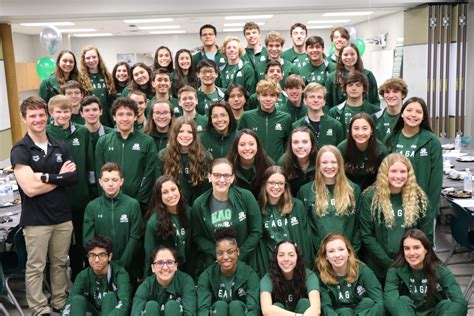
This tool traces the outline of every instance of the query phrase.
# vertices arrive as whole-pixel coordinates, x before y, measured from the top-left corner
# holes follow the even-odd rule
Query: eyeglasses
[[[229,180],[233,175],[231,174],[227,174],[215,173],[210,174],[212,175],[214,179],[219,180],[219,179],[224,178],[224,180]]]
[[[233,250],[221,251],[217,251],[216,253],[216,257],[223,257],[224,255],[231,256],[235,254],[239,250],[235,249],[231,249]]]
[[[158,268],[163,268],[165,264],[168,268],[169,268],[175,265],[176,263],[176,261],[174,260],[159,260],[154,262],[153,261],[153,266],[154,265]]]
[[[108,258],[109,256],[109,254],[105,252],[102,252],[98,254],[92,253],[88,253],[87,255],[88,259],[93,261],[98,258],[101,260],[104,260]]]
[[[220,118],[223,119],[228,117],[228,114],[226,113],[221,113],[219,114],[215,114],[211,115],[211,119],[216,120]]]
[[[153,111],[153,114],[159,116],[166,116],[170,114],[172,113],[169,111],[162,111],[164,112],[157,111]]]
[[[287,183],[283,182],[279,182],[269,181],[266,183],[270,186],[274,187],[278,185],[280,187],[286,186],[284,185]]]

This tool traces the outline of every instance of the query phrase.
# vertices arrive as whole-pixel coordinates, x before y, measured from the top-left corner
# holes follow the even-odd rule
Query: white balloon
[[[48,50],[48,52],[52,55],[53,55],[59,50],[62,40],[62,36],[61,32],[55,27],[53,26],[47,26],[41,31],[40,36],[40,42],[43,47]]]
[[[355,42],[357,38],[357,32],[354,26],[348,25],[350,26],[345,26],[345,27],[349,34],[349,42],[354,43],[356,43]]]

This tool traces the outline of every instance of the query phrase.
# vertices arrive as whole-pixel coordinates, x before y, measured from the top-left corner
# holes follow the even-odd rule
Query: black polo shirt
[[[50,176],[50,182],[58,185],[55,189],[47,193],[32,197],[28,197],[19,185],[19,190],[22,201],[22,212],[20,220],[20,225],[25,226],[34,226],[59,224],[71,220],[72,216],[70,205],[66,195],[65,186],[73,183],[77,181],[77,173],[69,173],[58,177]],[[35,144],[28,134],[12,148],[10,157],[13,168],[18,164],[30,166],[34,172],[48,173],[54,175],[58,175],[64,162],[73,159],[65,143],[54,139],[48,136],[48,154]]]

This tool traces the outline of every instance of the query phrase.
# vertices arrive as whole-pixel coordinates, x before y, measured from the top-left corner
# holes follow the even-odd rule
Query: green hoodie
[[[258,136],[269,157],[274,161],[278,161],[281,156],[284,153],[289,135],[291,131],[291,126],[292,122],[289,114],[274,109],[271,113],[263,111],[260,107],[257,109],[248,111],[243,114],[239,122],[238,129],[240,130],[246,128],[253,130]]]
[[[56,74],[52,73],[45,79],[41,82],[39,89],[38,94],[46,103],[47,104],[52,97],[58,95],[62,94],[59,86],[56,79]]]
[[[235,228],[236,233],[236,237],[240,250],[240,258],[246,262],[254,261],[255,257],[255,251],[262,234],[262,221],[257,202],[250,191],[233,186],[231,186],[228,195],[228,199],[232,208],[232,217],[230,220],[230,226]],[[212,190],[209,190],[194,201],[191,213],[191,221],[193,224],[192,237],[202,255],[195,259],[201,261],[201,265],[197,265],[199,271],[208,266],[215,260],[215,245],[214,228],[211,222],[211,217],[210,202],[212,195]]]
[[[220,88],[216,86],[215,88],[216,88],[215,92],[210,94],[207,94],[201,91],[201,87],[197,89],[197,92],[198,104],[196,108],[197,112],[202,115],[206,116],[208,115],[208,111],[213,102],[219,101],[224,99],[225,94],[223,90]]]
[[[389,114],[386,108],[382,109],[377,112],[372,114],[372,118],[374,122],[375,126],[375,130],[376,136],[379,140],[383,142],[391,133],[396,122],[401,114],[393,115]]]
[[[384,291],[384,296],[386,309],[393,315],[416,315],[431,315],[451,315],[456,316],[467,315],[467,306],[460,288],[449,268],[442,264],[438,264],[436,270],[438,281],[435,293],[431,294],[434,300],[428,305],[426,295],[427,289],[427,280],[425,271],[418,271],[411,269],[406,262],[402,267],[393,267],[388,270]],[[439,302],[444,302],[440,306]]]
[[[324,86],[326,82],[328,75],[335,70],[334,64],[331,63],[326,60],[319,66],[315,66],[310,62],[309,62],[301,68],[300,67],[299,72],[304,81],[306,85],[310,83],[318,83]]]
[[[327,185],[328,191],[328,206],[327,213],[323,216],[316,215],[316,195],[314,189],[315,181],[313,181],[304,185],[300,190],[297,197],[303,201],[305,208],[309,213],[309,225],[312,233],[313,253],[314,255],[318,250],[321,242],[329,233],[336,232],[344,234],[350,241],[355,251],[359,251],[360,245],[359,216],[359,210],[360,190],[357,185],[349,181],[350,184],[354,192],[355,204],[349,214],[342,216],[336,214],[334,194],[334,185]]]
[[[352,117],[359,113],[364,112],[370,115],[371,114],[376,112],[380,109],[378,107],[364,100],[362,106],[356,107],[347,104],[347,101],[344,101],[336,106],[332,107],[327,114],[332,117],[341,123],[343,130],[343,135],[345,139],[347,137],[349,125]]]
[[[177,270],[167,288],[163,288],[158,282],[156,276],[152,275],[146,278],[138,288],[133,299],[133,305],[131,313],[132,316],[141,316],[145,308],[147,302],[152,300],[157,301],[162,309],[169,300],[177,301],[182,306],[182,316],[191,316],[196,315],[196,293],[194,281],[192,279],[189,275],[179,270]]]
[[[259,296],[259,278],[254,270],[242,261],[237,261],[237,269],[233,277],[231,293],[228,293],[222,280],[222,275],[220,267],[217,263],[212,263],[199,277],[197,292],[198,300],[198,316],[206,316],[210,314],[213,303],[220,300],[231,301],[237,300],[244,303],[247,311],[245,315],[250,316],[255,316],[260,315]],[[229,296],[227,299],[221,296]]]
[[[101,303],[104,295],[111,295],[110,292],[113,292],[117,298],[117,304],[112,312],[111,312],[106,315],[115,316],[124,316],[129,315],[131,304],[132,291],[128,273],[123,267],[114,262],[109,262],[109,265],[107,275],[103,277],[98,277],[94,272],[91,267],[87,267],[77,275],[67,301],[66,301],[62,315],[70,315],[71,302],[74,297],[78,295],[84,296],[90,304],[91,304],[99,311],[101,311]]]
[[[114,127],[114,122],[111,113],[112,96],[109,95],[105,79],[103,75],[99,73],[89,73],[89,79],[91,83],[92,87],[92,91],[88,91],[93,95],[99,98],[101,104],[103,109],[103,113],[100,118],[101,123],[106,126],[110,127]]]
[[[259,108],[260,108],[260,103],[259,101],[256,93],[255,93],[251,95],[250,96],[246,105],[244,109],[245,111],[252,110]],[[276,108],[278,108],[286,103],[288,99],[288,97],[285,91],[282,91],[279,95],[275,105]]]
[[[230,131],[225,136],[216,131],[214,128],[206,130],[199,135],[201,142],[214,159],[226,157],[232,146],[236,134],[236,130]]]
[[[348,283],[345,277],[341,276],[337,276],[338,284],[336,285],[325,284],[320,278],[321,298],[321,309],[324,315],[332,316],[345,315],[340,309],[348,309],[353,311],[352,315],[369,316],[380,316],[384,315],[384,307],[382,287],[373,272],[364,263],[358,263],[358,271],[359,269],[358,279],[353,283]],[[369,306],[364,306],[368,298],[374,303]]]
[[[256,83],[255,72],[251,66],[247,64],[246,65],[241,59],[238,64],[231,65],[227,63],[219,68],[219,75],[221,83],[221,88],[225,89],[232,84],[238,84],[242,85],[249,94],[255,93]]]
[[[110,198],[104,195],[95,199],[88,204],[85,211],[83,230],[83,241],[85,245],[91,238],[99,235],[109,237],[113,242],[113,260],[117,262],[129,271],[134,265],[135,256],[141,247],[140,240],[143,222],[140,207],[136,200],[120,192],[116,197]]]
[[[295,122],[292,126],[293,129],[297,127],[304,126],[308,127],[312,131],[319,148],[325,145],[332,145],[337,146],[340,142],[344,140],[344,131],[341,123],[328,115],[324,115],[320,117],[319,133],[316,133],[310,121],[308,115]]]
[[[268,54],[266,47],[260,46],[261,50],[257,54],[253,48],[245,47],[246,53],[246,54],[242,56],[241,57],[242,61],[244,61],[244,63],[249,64],[253,69],[257,69],[256,68],[259,63],[266,63],[267,58]]]
[[[198,65],[201,60],[207,60],[209,59],[204,51],[204,48],[201,47],[192,57],[194,67],[196,70]],[[217,49],[216,53],[214,57],[214,61],[215,61],[218,67],[220,67],[226,63],[226,57],[220,51],[217,45],[216,44],[216,49]]]
[[[155,129],[148,134],[153,138],[156,148],[157,152],[159,152],[163,149],[167,147],[168,143],[169,132],[163,133],[159,132]]]
[[[336,85],[335,80],[335,71],[330,73],[327,77],[325,86],[327,91],[326,98],[326,106],[331,108],[341,103],[347,99],[346,93],[342,89],[340,86]],[[367,93],[364,98],[364,100],[378,107],[380,106],[380,99],[379,99],[377,83],[375,77],[371,71],[365,68],[363,73],[367,76],[369,83],[369,88]],[[350,72],[346,69],[343,70],[343,76],[345,76]]]
[[[307,112],[307,107],[304,103],[302,98],[299,106],[297,107],[289,100],[287,98],[287,101],[279,106],[276,107],[278,111],[280,111],[288,113],[291,117],[291,119],[292,123],[300,119],[305,116],[306,116]]]
[[[300,188],[305,184],[313,181],[315,174],[315,161],[311,161],[306,171],[303,171],[296,161],[293,166],[299,174],[290,178],[287,170],[288,182],[290,185],[292,196],[296,196]],[[284,167],[286,157],[286,153],[278,160],[278,165]]]
[[[400,131],[395,132],[390,135],[385,142],[387,147],[390,152],[398,152],[404,155],[409,159],[413,166],[417,182],[427,195],[429,203],[429,216],[432,222],[439,213],[439,207],[440,195],[442,187],[443,177],[443,162],[441,145],[438,137],[433,133],[422,128],[418,134],[410,138],[404,137]],[[434,231],[425,231],[425,234],[432,235]]]
[[[392,263],[400,249],[400,240],[408,229],[413,228],[419,228],[426,232],[426,230],[432,231],[432,223],[427,216],[421,217],[414,226],[408,227],[405,223],[404,216],[404,212],[401,194],[391,194],[390,199],[394,214],[395,223],[391,227],[386,224],[382,215],[380,218],[374,218],[373,212],[371,207],[375,188],[372,187],[363,193],[361,201],[360,226],[360,230],[361,238],[365,253],[365,261],[370,268],[374,271],[379,279],[383,279],[390,264]],[[429,234],[427,238],[433,238]]]
[[[279,81],[281,89],[282,88],[283,90],[285,86],[285,82],[289,75],[294,74],[299,74],[298,68],[294,66],[291,62],[280,57],[279,61],[282,67],[282,80]],[[267,55],[265,62],[260,62],[262,63],[257,64],[255,70],[257,78],[257,84],[260,80],[265,79],[265,75],[267,68],[267,62],[272,59],[268,56]],[[255,92],[254,90],[252,93]]]
[[[155,177],[157,154],[156,147],[151,136],[137,132],[133,132],[129,134],[127,139],[123,139],[120,132],[116,131],[105,135],[100,138],[96,146],[96,171],[99,176],[101,167],[107,162],[115,162],[119,164],[122,169],[123,177],[125,181],[122,189],[124,193],[138,200],[143,209],[148,204],[151,190]]]
[[[95,153],[96,145],[100,137],[110,133],[114,132],[114,129],[103,125],[101,125],[99,129],[97,131],[90,133],[92,132],[89,132],[89,136],[91,140],[93,148],[94,154],[95,156]]]

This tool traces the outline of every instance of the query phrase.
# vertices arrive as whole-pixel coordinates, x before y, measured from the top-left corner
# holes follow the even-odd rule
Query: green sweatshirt
[[[255,93],[256,83],[255,73],[251,65],[245,64],[241,59],[238,64],[233,65],[227,64],[224,65],[219,68],[219,74],[221,82],[221,88],[225,89],[232,84],[238,84],[242,85],[249,94]]]
[[[167,147],[168,143],[168,140],[169,132],[163,133],[159,132],[155,129],[156,130],[152,130],[149,134],[153,139],[156,146],[157,153],[158,152]]]
[[[292,102],[288,100],[283,104],[280,104],[282,105],[276,107],[277,109],[278,110],[290,114],[292,123],[300,119],[305,116],[306,116],[307,112],[307,106],[304,104],[303,97],[298,107],[295,106]]]
[[[204,48],[200,48],[194,55],[193,53],[192,59],[194,66],[195,70],[197,67],[200,61],[204,59],[204,60],[208,60],[209,59],[204,51]],[[217,50],[214,59],[218,67],[219,67],[223,66],[226,62],[226,57],[220,51],[217,45],[216,44],[216,48]]]
[[[96,171],[98,176],[100,173],[100,168],[107,162],[116,162],[121,166],[123,175],[125,181],[122,189],[124,193],[138,200],[143,208],[148,204],[152,186],[155,180],[156,162],[157,151],[153,139],[149,136],[136,131],[129,134],[127,139],[123,139],[120,132],[117,131],[107,134],[101,137],[97,143],[95,156],[96,158]]]
[[[314,66],[310,61],[306,65],[299,69],[299,73],[305,82],[306,85],[313,82],[318,83],[325,86],[326,81],[329,74],[335,70],[334,64],[331,63],[325,60],[322,64],[318,66]]]
[[[320,117],[319,126],[319,131],[315,130],[308,116],[302,118],[292,124],[293,129],[297,127],[304,126],[308,127],[312,131],[317,143],[319,148],[325,145],[332,145],[337,146],[340,142],[344,140],[344,131],[341,123],[335,119],[328,115],[324,115]]]
[[[438,283],[436,288],[436,292],[431,295],[435,298],[429,305],[426,298],[427,286],[427,281],[426,272],[414,270],[406,263],[400,267],[393,267],[388,270],[384,291],[385,306],[388,311],[397,315],[401,314],[397,312],[400,308],[405,308],[412,304],[418,315],[451,315],[456,316],[467,315],[467,306],[460,288],[449,268],[440,263],[437,266]],[[444,310],[439,310],[437,304],[445,299],[447,304]]]
[[[372,118],[374,122],[376,131],[375,131],[377,139],[383,142],[391,133],[396,122],[401,114],[394,115],[390,115],[385,107],[384,109],[380,110],[377,112],[372,114]]]
[[[110,133],[115,131],[113,130],[115,129],[102,125],[101,126],[96,132],[89,132],[89,136],[91,140],[93,148],[94,154],[95,156],[95,153],[96,145],[100,137]]]
[[[326,106],[331,108],[345,101],[347,97],[345,93],[340,86],[336,85],[335,80],[335,71],[330,73],[327,77],[325,86],[327,91],[326,98]],[[367,77],[369,82],[369,88],[367,93],[364,98],[364,100],[378,107],[380,106],[380,101],[378,93],[377,83],[375,77],[371,71],[367,69],[364,69],[364,73]],[[344,77],[350,72],[344,68],[343,75]]]
[[[289,175],[288,171],[287,171],[288,182],[290,185],[292,196],[296,196],[300,188],[305,184],[313,181],[315,174],[315,161],[311,161],[306,171],[303,171],[296,161],[293,166],[297,171],[297,175],[293,176]],[[286,153],[278,160],[278,165],[284,167],[284,163],[286,158]]]
[[[103,109],[103,113],[100,119],[101,123],[106,126],[110,127],[114,127],[114,122],[110,111],[111,109],[112,100],[111,96],[109,96],[107,87],[105,79],[102,74],[98,73],[93,74],[89,72],[89,79],[92,85],[92,89],[91,94],[99,98]]]
[[[292,47],[282,52],[281,57],[290,62],[296,67],[296,69],[300,70],[310,63],[309,59],[306,53],[307,52],[300,53],[296,52],[293,47]]]
[[[390,152],[398,152],[404,155],[409,159],[413,166],[417,182],[427,195],[429,203],[429,216],[432,221],[439,213],[439,207],[440,195],[442,187],[443,177],[443,164],[441,144],[439,138],[433,133],[422,128],[417,135],[408,138],[402,135],[401,130],[391,134],[386,141],[386,146]],[[432,230],[429,232],[425,231],[428,235],[433,234]]]
[[[324,216],[320,216],[316,214],[316,195],[314,189],[315,182],[313,181],[304,185],[300,190],[297,197],[303,201],[305,208],[309,213],[309,220],[312,237],[313,249],[314,255],[318,250],[321,242],[329,233],[336,232],[343,233],[350,241],[355,251],[359,251],[360,245],[359,214],[360,189],[355,183],[349,182],[354,192],[354,196],[356,205],[352,206],[352,210],[349,214],[342,216],[336,215],[334,192],[334,185],[327,185],[328,191],[328,208]]]
[[[182,316],[191,316],[196,315],[196,293],[194,281],[189,275],[179,270],[177,270],[167,288],[163,288],[158,282],[156,276],[152,275],[146,278],[138,288],[133,299],[133,305],[131,313],[132,316],[141,316],[145,308],[147,302],[152,300],[158,302],[162,309],[169,300],[177,301],[182,306]]]
[[[289,311],[294,312],[296,307],[297,301],[292,297],[293,291],[291,287],[291,283],[284,279],[285,288],[288,294],[285,302],[277,302],[272,294],[272,304],[279,303],[284,305],[286,310]],[[306,283],[305,281],[306,294],[301,298],[308,298],[308,293],[314,290],[320,292],[319,282],[318,278],[314,272],[306,268]],[[260,293],[265,292],[269,292],[271,295],[273,291],[273,286],[272,281],[268,273],[260,280]]]
[[[346,166],[345,171],[348,178],[359,186],[362,192],[369,186],[375,182],[380,164],[381,164],[383,159],[388,155],[388,151],[384,144],[376,139],[377,153],[377,161],[376,159],[377,167],[373,172],[369,173],[368,166],[368,150],[362,152],[357,149],[354,153],[347,153],[346,148],[347,140],[343,140],[337,147],[346,162],[349,155],[355,156],[356,162],[356,170],[352,173]]]
[[[129,315],[131,304],[132,291],[129,276],[126,270],[115,262],[110,262],[106,276],[102,277],[98,277],[94,272],[91,267],[87,267],[77,275],[73,285],[73,287],[65,304],[62,315],[70,315],[71,302],[74,297],[78,295],[84,296],[90,304],[91,304],[99,311],[101,311],[102,299],[105,295],[112,295],[107,292],[113,292],[117,298],[117,304],[112,312],[106,315],[115,316],[124,316]]]
[[[46,103],[46,105],[53,96],[62,94],[59,86],[56,79],[56,74],[52,73],[45,79],[41,82],[39,89],[38,94]]]
[[[292,240],[298,245],[304,256],[305,266],[311,268],[314,263],[310,260],[313,256],[309,236],[307,212],[300,200],[292,198],[293,206],[291,213],[284,215],[281,214],[277,206],[271,205],[262,210],[263,234],[257,252],[257,259],[259,264],[257,273],[262,277],[269,269],[271,255],[275,249],[275,245],[284,240]]]
[[[208,115],[208,111],[213,102],[219,101],[224,99],[225,94],[223,90],[219,87],[215,87],[216,89],[214,93],[209,94],[203,93],[200,86],[197,90],[198,105],[197,105],[196,109],[199,114],[207,116]]]
[[[238,129],[240,130],[246,128],[253,130],[258,136],[269,157],[276,161],[278,161],[282,154],[284,153],[289,135],[291,131],[291,126],[292,122],[289,114],[276,110],[270,113],[259,109],[244,112],[239,122]]]
[[[226,157],[232,146],[236,134],[236,130],[231,131],[225,136],[221,134],[214,129],[210,129],[203,132],[199,135],[201,142],[211,155],[215,159],[219,158]]]
[[[211,315],[211,308],[214,302],[222,300],[227,302],[234,301],[241,301],[246,307],[246,315],[255,316],[260,315],[259,296],[259,278],[255,271],[244,262],[238,260],[237,265],[237,270],[233,276],[233,280],[231,285],[231,289],[226,289],[220,267],[217,263],[212,263],[199,277],[197,292],[198,302],[198,316],[204,316]]]
[[[353,116],[359,113],[364,112],[370,115],[370,114],[374,113],[380,109],[378,107],[364,100],[362,106],[356,107],[350,105],[345,101],[338,105],[333,107],[329,110],[328,115],[332,117],[341,123],[343,129],[344,137],[345,138],[347,137],[349,125],[351,120]]]
[[[113,242],[113,260],[117,262],[129,271],[134,264],[135,256],[141,247],[140,240],[143,222],[140,207],[136,200],[120,192],[116,197],[110,198],[104,195],[97,198],[92,201],[87,205],[84,216],[83,235],[83,243],[85,244],[92,238],[99,235],[109,237]]]
[[[260,108],[260,103],[259,101],[256,93],[255,93],[251,95],[250,95],[249,99],[245,108],[245,111],[251,110],[255,109]],[[283,91],[279,94],[275,107],[277,108],[285,104],[286,104],[288,98],[286,93],[287,92]]]
[[[145,277],[151,274],[151,257],[154,249],[160,246],[168,247],[176,250],[178,261],[181,267],[184,263],[185,265],[188,252],[190,232],[190,228],[184,227],[182,222],[177,214],[169,214],[174,229],[176,233],[172,238],[164,239],[161,232],[161,226],[156,213],[154,213],[146,223],[144,243],[145,255],[145,268],[144,266]],[[190,217],[190,208],[188,207],[186,211],[188,220]]]
[[[228,200],[231,205],[231,211],[230,226],[235,228],[236,233],[236,237],[240,250],[240,258],[248,263],[255,259],[255,251],[262,234],[262,221],[257,202],[250,191],[233,186],[231,186],[228,195]],[[191,221],[193,224],[192,237],[202,255],[198,257],[196,261],[200,260],[202,265],[196,265],[201,271],[215,260],[215,247],[214,226],[212,225],[210,203],[212,195],[211,189],[200,196],[194,201],[191,214]]]
[[[85,125],[85,121],[83,117],[78,113],[76,114],[72,113],[70,121],[76,124],[83,125]]]
[[[64,141],[67,145],[72,155],[73,159],[76,164],[76,169],[79,181],[75,185],[67,187],[66,191],[70,200],[75,202],[71,204],[73,211],[83,213],[84,209],[91,198],[91,193],[96,185],[94,169],[94,156],[92,143],[90,139],[88,130],[83,126],[74,123],[70,123],[69,128],[64,129],[60,126],[49,124],[46,129],[48,135],[58,140]]]
[[[168,102],[172,104],[173,109],[173,113],[172,115],[176,118],[180,116],[182,116],[182,110],[180,106],[179,105],[179,101],[170,94]],[[156,95],[154,97],[147,101],[147,107],[145,111],[145,113],[146,117],[151,118],[152,116],[151,109],[153,104],[158,100]]]
[[[241,57],[242,61],[244,61],[244,63],[249,64],[253,69],[257,69],[256,68],[259,63],[266,63],[268,52],[266,48],[261,46],[260,45],[261,50],[255,54],[255,50],[253,48],[249,48],[249,47],[245,48],[246,52],[246,54],[242,56]]]
[[[284,90],[285,84],[285,82],[289,75],[294,74],[299,74],[297,67],[295,67],[292,63],[287,60],[281,58],[278,60],[282,66],[282,80],[280,80],[280,85]],[[256,65],[255,71],[257,76],[257,82],[258,82],[263,79],[265,79],[265,75],[268,61],[271,60],[268,56],[265,61],[260,63]]]
[[[341,308],[353,310],[353,315],[368,316],[380,316],[384,315],[384,307],[382,287],[372,271],[364,263],[358,263],[358,268],[359,272],[358,279],[353,283],[348,283],[345,277],[337,276],[338,284],[334,285],[326,284],[320,281],[321,295],[321,309],[323,314],[329,316],[346,315],[338,312]],[[360,307],[364,304],[364,300],[370,299],[374,304],[368,308]]]
[[[365,261],[370,268],[374,271],[379,279],[383,279],[390,264],[392,263],[400,249],[400,240],[408,229],[413,228],[419,228],[426,232],[426,230],[432,231],[432,224],[426,216],[418,220],[413,227],[408,227],[405,223],[404,216],[404,212],[401,194],[392,194],[390,197],[391,204],[394,211],[395,221],[391,227],[387,225],[382,214],[379,219],[374,217],[371,207],[375,188],[372,187],[363,193],[361,201],[360,226],[360,230],[361,238],[365,253]],[[433,236],[428,235],[430,239]]]

